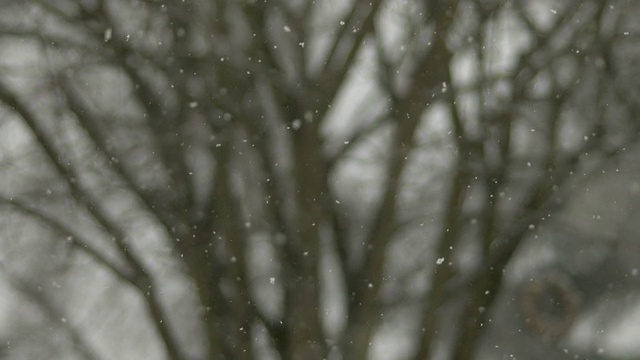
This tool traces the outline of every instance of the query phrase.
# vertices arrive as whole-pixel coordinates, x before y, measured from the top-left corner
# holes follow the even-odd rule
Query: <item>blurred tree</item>
[[[419,360],[441,357],[462,360],[479,357],[483,336],[500,310],[497,294],[506,289],[506,272],[522,242],[545,228],[589,174],[606,170],[640,139],[633,65],[638,59],[632,25],[639,8],[631,2],[611,1],[439,0],[435,1],[157,0],[4,0],[0,24],[0,89],[3,173],[1,183],[6,248],[2,269],[21,294],[41,309],[52,330],[63,329],[67,340],[51,344],[66,357],[202,359],[362,359],[388,356]],[[510,310],[528,318],[519,325],[540,333],[540,342],[568,334],[583,302],[566,278],[544,276],[521,292],[520,308]],[[387,338],[399,338],[384,331],[400,315],[409,334],[394,356],[378,351]],[[553,298],[550,310],[536,302]],[[104,327],[118,329],[106,338]]]

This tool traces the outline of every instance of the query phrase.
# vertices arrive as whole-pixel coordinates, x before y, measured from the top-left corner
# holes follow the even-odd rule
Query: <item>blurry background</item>
[[[631,359],[640,357],[639,213],[639,60],[640,2],[617,0],[539,0],[269,0],[0,0],[0,359]]]

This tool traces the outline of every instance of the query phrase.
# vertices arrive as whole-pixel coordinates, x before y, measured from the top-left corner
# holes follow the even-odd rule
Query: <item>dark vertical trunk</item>
[[[289,332],[287,335],[289,352],[285,358],[293,360],[306,360],[323,359],[326,355],[325,340],[319,316],[319,281],[318,270],[320,236],[319,230],[324,220],[324,180],[326,176],[326,167],[321,144],[318,125],[308,120],[302,120],[302,125],[293,133],[294,173],[297,212],[295,221],[296,237],[288,240],[287,244],[289,260],[286,266],[285,287],[287,301],[285,321]]]

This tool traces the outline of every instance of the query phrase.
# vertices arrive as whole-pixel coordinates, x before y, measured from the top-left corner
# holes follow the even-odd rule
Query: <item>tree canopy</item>
[[[518,256],[563,236],[589,237],[601,245],[605,236],[578,225],[574,233],[562,219],[577,193],[601,173],[632,173],[620,165],[633,154],[640,132],[637,72],[637,4],[631,1],[357,0],[164,0],[0,0],[0,154],[1,268],[5,281],[24,302],[23,317],[11,317],[13,332],[2,331],[9,356],[109,359],[141,358],[192,359],[481,359],[487,347],[513,340],[493,336],[499,317],[511,315],[513,333],[524,333],[554,356],[616,357],[567,342],[590,299],[601,297],[578,283],[617,263],[616,276],[631,274],[632,263],[601,254],[589,260],[581,273],[543,274],[514,293]],[[629,214],[630,203],[614,205],[622,213]]]

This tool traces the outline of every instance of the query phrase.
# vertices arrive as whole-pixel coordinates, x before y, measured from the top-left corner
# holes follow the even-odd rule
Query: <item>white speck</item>
[[[629,35],[629,32],[627,31],[623,33],[625,36]]]
[[[292,127],[294,130],[298,130],[301,127],[302,123],[300,120],[301,119],[294,119],[292,123]]]
[[[344,21],[340,21],[340,25],[343,26],[345,25],[345,22]]]
[[[126,34],[125,39],[125,40],[127,43],[130,39],[130,34]]]
[[[198,106],[198,102],[194,101],[193,101],[189,103],[189,107],[192,108],[192,109],[197,107]]]
[[[445,258],[444,257],[440,257],[442,258],[438,258],[436,261],[436,264],[439,265],[443,264],[445,260]]]
[[[270,277],[269,282],[271,284],[275,284],[275,277]]]
[[[308,256],[309,252],[307,251],[306,250],[303,254],[304,256]]]
[[[530,167],[531,167],[531,162],[527,162],[527,166]]]
[[[245,228],[250,228],[251,226],[251,222],[245,222],[244,224]]]
[[[634,268],[635,269],[632,269],[631,273],[633,276],[637,276],[638,274],[638,269]]]
[[[535,225],[534,224],[530,224],[528,227],[529,230],[531,230],[535,229]]]
[[[313,113],[310,111],[306,111],[304,115],[305,122],[306,121],[310,123],[313,122],[313,117],[314,119]]]
[[[550,9],[550,12],[554,14],[557,14],[557,10],[553,9]]]
[[[446,82],[442,82],[442,86],[441,93],[446,93],[447,91],[447,86]]]
[[[369,288],[373,288],[373,284],[371,283],[369,283],[368,286]]]
[[[112,38],[112,28],[107,28],[104,33],[104,41],[107,42]]]
[[[285,32],[291,32],[291,28],[290,27],[285,25],[284,28],[283,28]]]
[[[299,44],[298,45],[303,48],[305,47],[305,42],[299,42]]]
[[[231,262],[233,263],[237,262],[237,258],[234,256],[233,255],[230,259]]]
[[[340,204],[340,201],[339,200],[335,200],[335,202],[336,204]]]

